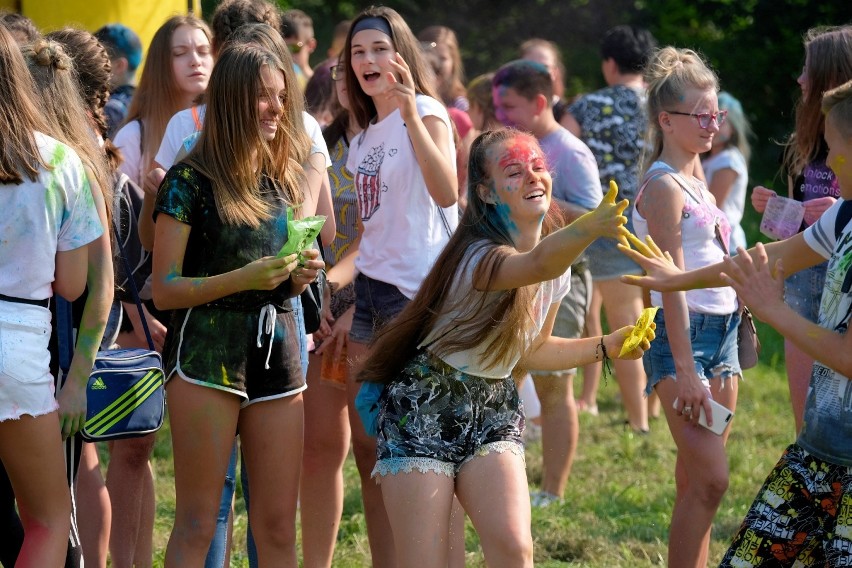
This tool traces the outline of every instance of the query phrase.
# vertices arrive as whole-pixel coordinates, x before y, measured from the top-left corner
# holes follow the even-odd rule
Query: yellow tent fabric
[[[190,9],[197,15],[201,14],[200,0],[162,0],[141,2],[136,0],[20,0],[0,0],[0,9],[9,4],[8,10],[19,8],[21,13],[33,20],[40,29],[47,32],[70,25],[88,30],[93,32],[105,24],[114,23],[121,23],[133,29],[138,35],[145,52],[156,30],[172,15],[189,13]]]

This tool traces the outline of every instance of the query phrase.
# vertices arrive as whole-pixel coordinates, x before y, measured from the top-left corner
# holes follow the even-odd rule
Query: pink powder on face
[[[534,163],[536,161],[544,162],[544,157],[542,152],[536,141],[528,137],[524,136],[514,138],[505,145],[504,151],[499,161],[499,165],[501,169],[506,167],[512,163],[519,162],[522,164]]]

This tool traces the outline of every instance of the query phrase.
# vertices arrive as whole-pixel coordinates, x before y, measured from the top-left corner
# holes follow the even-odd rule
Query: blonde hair
[[[718,77],[706,64],[700,55],[693,50],[676,48],[669,46],[658,50],[651,58],[644,72],[645,80],[648,86],[647,99],[649,121],[648,138],[645,148],[652,150],[645,156],[644,171],[661,155],[663,148],[663,133],[659,123],[659,114],[670,109],[682,101],[686,91],[690,89],[709,90],[718,91]]]
[[[87,112],[87,106],[82,97],[82,89],[71,58],[67,54],[60,43],[45,39],[39,39],[33,44],[22,47],[22,52],[36,86],[36,92],[40,99],[40,106],[47,123],[47,134],[72,148],[79,156],[85,165],[91,168],[103,194],[107,204],[111,204],[112,184],[112,177],[105,154],[95,138],[94,125]]]
[[[291,105],[294,98],[301,96],[297,85],[288,79],[284,64],[272,54],[254,45],[228,43],[222,51],[210,79],[205,124],[197,143],[184,161],[210,179],[218,212],[223,223],[234,225],[242,224],[255,228],[259,226],[261,221],[271,217],[271,207],[259,194],[259,179],[264,175],[273,180],[287,203],[292,206],[302,202],[300,186],[302,170],[293,153],[291,138],[295,128],[287,111],[283,112],[279,124],[279,131],[272,141],[266,142],[260,131],[260,118],[257,101],[266,91],[260,73],[263,67],[282,73],[285,80],[286,106]]]
[[[141,78],[129,108],[125,124],[138,120],[144,125],[142,144],[143,165],[147,165],[156,155],[169,121],[174,114],[185,108],[185,95],[180,91],[175,78],[172,63],[173,59],[171,42],[175,31],[182,26],[188,26],[202,31],[210,41],[211,33],[206,23],[192,15],[183,15],[170,18],[159,28],[152,39],[145,62]]]
[[[32,181],[36,181],[40,169],[50,168],[42,157],[35,139],[35,131],[46,131],[47,127],[35,103],[33,83],[17,44],[9,31],[0,24],[0,142],[0,183],[22,184],[25,177]]]
[[[822,111],[826,117],[826,120],[831,120],[833,124],[844,138],[852,138],[852,79],[843,84],[826,92],[822,99]]]

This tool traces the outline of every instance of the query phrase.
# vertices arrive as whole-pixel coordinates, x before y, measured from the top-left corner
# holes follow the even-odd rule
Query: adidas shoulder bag
[[[87,384],[87,413],[85,423],[80,433],[85,440],[91,442],[136,437],[155,432],[162,426],[165,412],[164,376],[161,356],[155,349],[141,304],[135,279],[129,276],[125,282],[130,286],[150,349],[125,349],[105,350],[99,352]],[[121,236],[117,235],[120,253],[128,275],[133,274],[123,247]]]

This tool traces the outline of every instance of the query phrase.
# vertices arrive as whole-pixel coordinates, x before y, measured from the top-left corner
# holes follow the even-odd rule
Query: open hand
[[[676,290],[672,278],[684,272],[676,265],[668,251],[662,251],[649,235],[644,242],[628,232],[628,241],[634,248],[621,244],[617,245],[620,251],[642,267],[646,274],[645,276],[627,275],[620,277],[621,282],[665,292]]]
[[[781,261],[777,261],[774,270],[770,270],[768,256],[762,243],[758,243],[755,247],[755,260],[740,247],[736,257],[725,257],[721,278],[728,285],[734,288],[740,298],[756,316],[765,321],[769,315],[784,305],[784,279],[785,275]]]
[[[572,225],[576,224],[595,237],[607,237],[616,239],[622,243],[626,243],[626,238],[629,233],[624,226],[627,222],[627,218],[623,214],[629,203],[626,199],[616,202],[617,188],[615,182],[611,181],[609,190],[597,208],[577,218]]]
[[[386,73],[388,86],[383,95],[388,99],[396,102],[403,120],[407,122],[417,115],[415,92],[413,79],[408,65],[404,60],[401,55],[397,52],[394,59],[387,61],[393,70]]]

